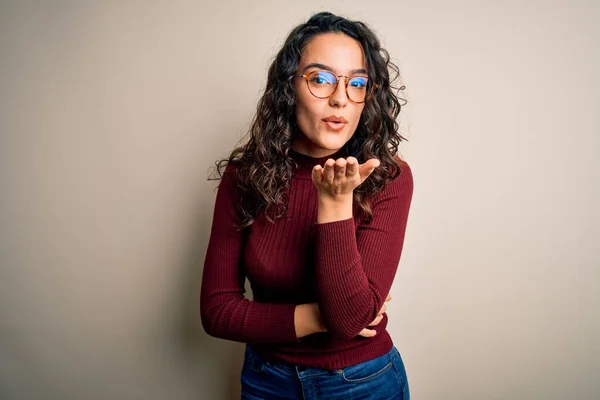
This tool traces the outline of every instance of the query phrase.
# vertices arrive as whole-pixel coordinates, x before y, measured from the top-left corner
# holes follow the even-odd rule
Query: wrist
[[[322,332],[326,332],[326,329],[322,321],[320,312],[317,303],[308,303],[306,304],[301,304],[296,306],[295,310],[294,319],[297,339],[315,333]]]
[[[339,206],[353,201],[353,191],[344,193],[337,194],[333,194],[325,192],[319,192],[318,195],[319,202],[324,204],[331,205]]]
[[[326,332],[327,330],[324,323],[322,319],[321,313],[317,303],[310,303],[309,305],[311,308],[311,312],[313,316],[312,321],[313,319],[313,329],[315,333]]]
[[[352,218],[353,194],[352,192],[333,196],[327,194],[319,195],[318,202],[318,217],[317,222],[321,224],[324,223],[344,220]]]

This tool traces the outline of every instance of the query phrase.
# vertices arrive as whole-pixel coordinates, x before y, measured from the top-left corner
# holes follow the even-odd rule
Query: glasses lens
[[[316,71],[309,74],[307,81],[309,89],[314,96],[320,98],[326,98],[333,94],[335,90],[337,83],[337,79],[333,73],[325,71]]]
[[[361,76],[356,76],[358,77],[353,77],[349,80],[347,88],[348,95],[351,100],[359,103],[365,101],[366,95],[367,94],[368,78]]]

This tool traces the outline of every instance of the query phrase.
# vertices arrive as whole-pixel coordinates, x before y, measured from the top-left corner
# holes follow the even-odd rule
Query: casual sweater
[[[377,326],[368,328],[378,331],[374,337],[366,338],[357,335],[374,320],[388,295],[399,264],[413,190],[413,180],[410,166],[399,159],[401,174],[370,200],[373,218],[369,224],[365,222],[366,213],[354,202],[352,219],[317,224],[318,193],[311,179],[312,168],[328,159],[346,155],[341,150],[327,157],[315,158],[291,151],[290,156],[299,165],[294,170],[287,194],[289,199],[287,214],[271,223],[260,213],[251,226],[237,231],[234,226],[240,221],[238,211],[240,194],[235,180],[234,163],[228,166],[218,187],[209,242],[204,265],[200,299],[201,318],[204,329],[211,336],[250,344],[266,358],[314,368],[337,369],[376,358],[388,352],[393,345],[387,330],[387,314]],[[297,339],[295,331],[294,316],[296,304],[317,302],[327,331]],[[246,277],[250,283],[254,300],[246,299],[244,285]]]

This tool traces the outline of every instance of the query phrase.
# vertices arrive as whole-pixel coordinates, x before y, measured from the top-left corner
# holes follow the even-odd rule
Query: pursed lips
[[[332,116],[328,117],[323,119],[323,120],[329,130],[338,131],[342,130],[345,126],[347,123],[347,119],[346,121],[343,117],[339,117]]]

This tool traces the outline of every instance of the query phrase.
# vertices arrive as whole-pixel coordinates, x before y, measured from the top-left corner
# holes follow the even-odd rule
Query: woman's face
[[[301,153],[314,157],[323,157],[333,153],[342,148],[355,132],[365,103],[354,103],[347,97],[345,85],[347,80],[343,77],[338,77],[339,83],[335,91],[329,98],[321,99],[314,96],[309,90],[305,79],[300,77],[294,79],[297,103],[296,108],[296,117],[298,126],[301,132],[293,139],[293,149]],[[338,33],[328,33],[319,35],[311,39],[305,47],[302,53],[297,75],[307,74],[314,71],[331,70],[336,76],[343,75],[350,77],[357,75],[366,76],[366,69],[365,60],[362,48],[359,42],[346,35]],[[331,122],[342,118],[345,122]]]

